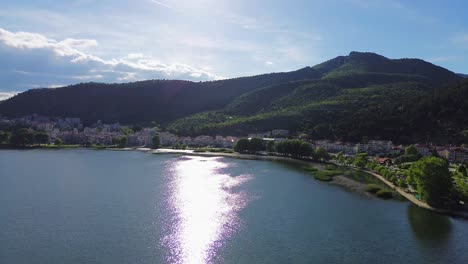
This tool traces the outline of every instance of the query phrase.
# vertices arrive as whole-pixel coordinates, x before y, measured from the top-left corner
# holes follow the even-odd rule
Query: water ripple
[[[211,263],[216,257],[217,250],[223,246],[224,242],[238,230],[241,224],[238,212],[247,205],[248,199],[247,193],[238,191],[238,187],[250,180],[253,176],[247,175],[232,176],[222,171],[230,166],[222,158],[200,157],[183,157],[174,164],[171,171],[171,181],[168,200],[168,208],[171,212],[172,218],[165,222],[168,233],[161,242],[168,252],[166,259],[169,263]]]

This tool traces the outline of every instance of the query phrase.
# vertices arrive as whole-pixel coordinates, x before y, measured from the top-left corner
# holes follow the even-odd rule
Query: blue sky
[[[391,58],[421,58],[456,72],[468,73],[468,21],[466,17],[468,2],[460,0],[443,1],[353,0],[331,0],[327,1],[301,0],[278,1],[270,0],[100,0],[1,0],[0,8],[0,100],[17,92],[39,87],[54,87],[87,81],[108,82],[124,82],[155,78],[174,79],[206,80],[292,70],[316,64],[339,55],[345,55],[352,51],[372,51]]]

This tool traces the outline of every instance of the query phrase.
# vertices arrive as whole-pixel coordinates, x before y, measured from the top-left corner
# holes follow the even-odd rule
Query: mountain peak
[[[389,59],[385,57],[376,53],[371,52],[367,52],[351,51],[348,56],[350,58],[376,58]]]
[[[370,52],[364,52],[352,51],[346,56],[340,56],[315,66],[313,68],[320,72],[323,76],[328,76],[336,74],[348,74],[352,72],[367,73],[394,74],[420,76],[427,78],[427,80],[436,84],[440,84],[452,81],[459,80],[461,77],[448,70],[420,59],[390,59],[376,53]]]

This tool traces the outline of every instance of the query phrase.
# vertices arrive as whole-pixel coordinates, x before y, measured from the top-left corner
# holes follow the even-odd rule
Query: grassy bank
[[[234,150],[227,148],[211,148],[205,147],[207,148],[201,148],[193,149],[193,152],[196,153],[203,153],[207,152],[216,153],[235,153]]]
[[[328,164],[321,166],[309,164],[303,166],[303,169],[312,175],[317,180],[325,182],[337,182],[335,183],[363,193],[368,193],[376,197],[387,199],[394,197],[394,193],[387,185],[368,173],[350,168],[345,167],[332,164]],[[334,180],[336,176],[341,176],[335,179],[341,178],[338,180]],[[343,177],[349,180],[344,181]]]

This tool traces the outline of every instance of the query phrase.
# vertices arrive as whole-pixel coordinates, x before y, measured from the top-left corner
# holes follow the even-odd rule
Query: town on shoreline
[[[468,148],[464,146],[437,146],[429,144],[416,144],[408,146],[394,145],[390,140],[377,140],[363,138],[362,142],[354,143],[326,140],[312,140],[303,134],[294,135],[284,128],[260,133],[252,133],[241,137],[216,135],[218,136],[200,135],[193,137],[180,136],[160,129],[156,126],[152,127],[124,126],[118,123],[108,124],[99,121],[86,127],[79,118],[54,118],[37,115],[30,115],[19,118],[0,117],[0,147],[5,148],[33,148],[37,147],[50,148],[83,147],[124,149],[129,148],[146,150],[162,148],[167,149],[154,153],[165,153],[190,149],[193,154],[220,154],[238,157],[243,156],[292,158],[312,161],[331,162],[336,165],[361,170],[373,175],[417,205],[438,211],[453,212],[461,208],[465,211],[468,200]],[[335,169],[320,171],[311,170],[317,180],[330,181],[343,171]],[[379,192],[374,186],[369,186],[369,192]],[[389,196],[384,190],[380,190],[383,196]]]
[[[28,129],[36,136],[23,140],[26,142],[10,142],[11,145],[38,145],[55,144],[89,146],[149,147],[153,145],[153,137],[157,135],[160,142],[158,146],[182,148],[202,148],[206,147],[219,148],[233,148],[236,142],[243,137],[218,135],[214,136],[206,135],[200,135],[192,137],[186,136],[180,136],[166,131],[162,131],[157,127],[124,126],[118,123],[108,124],[99,121],[86,127],[80,118],[71,117],[61,118],[53,118],[34,114],[18,118],[9,118],[0,116],[0,143],[6,143],[7,137],[11,137],[20,128]],[[380,156],[382,162],[387,162],[389,158],[393,158],[402,154],[408,145],[395,145],[389,140],[375,140],[363,138],[362,142],[354,143],[321,139],[317,140],[309,139],[306,134],[293,135],[286,129],[276,129],[260,133],[256,132],[244,136],[244,138],[260,138],[265,142],[279,142],[289,139],[299,139],[309,143],[312,148],[321,148],[330,153],[337,153],[341,152],[345,155],[354,155],[365,152],[373,156]],[[419,154],[423,156],[437,155],[451,162],[460,164],[468,162],[468,145],[455,146],[450,145],[414,144]]]

